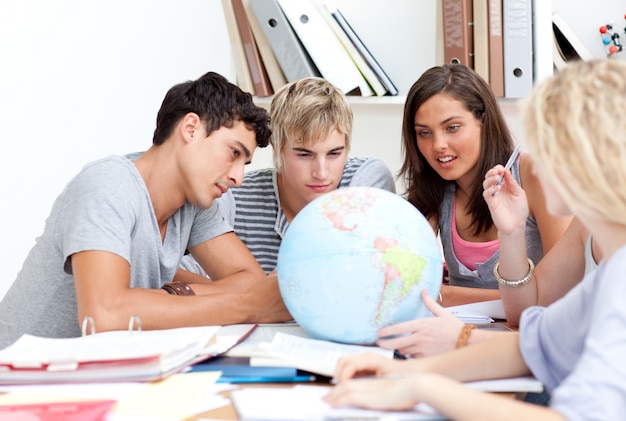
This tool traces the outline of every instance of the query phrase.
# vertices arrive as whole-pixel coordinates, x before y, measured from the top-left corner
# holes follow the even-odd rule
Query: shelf
[[[403,95],[399,95],[395,96],[374,96],[370,97],[352,96],[346,96],[350,105],[364,105],[368,106],[370,105],[374,106],[381,105],[403,105],[407,97]],[[254,97],[254,101],[257,105],[265,108],[269,108],[273,97]]]

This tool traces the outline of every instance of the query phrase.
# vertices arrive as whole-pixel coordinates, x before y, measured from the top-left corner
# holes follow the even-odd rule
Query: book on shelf
[[[444,59],[446,63],[459,63],[474,69],[473,56],[473,13],[472,0],[443,0],[442,8],[444,46]]]
[[[489,82],[493,92],[496,97],[504,97],[504,71],[503,48],[502,15],[502,0],[488,0],[488,32],[489,40],[488,44],[489,52]]]
[[[593,56],[584,44],[558,12],[552,12],[553,44],[553,59],[555,68],[560,69],[566,66],[568,62],[576,60],[591,60]]]
[[[315,5],[310,0],[278,0],[279,5],[297,36],[323,77],[342,91],[347,95],[373,96],[373,92],[365,79]]]
[[[388,75],[363,42],[338,8],[325,5],[324,8],[334,20],[329,20],[330,25],[338,35],[339,38],[348,52],[376,95],[380,96],[388,94],[394,96],[398,94],[398,89]]]
[[[300,42],[279,6],[276,0],[248,0],[251,8],[272,49],[275,57],[287,81],[292,82],[307,77],[320,76],[319,72],[309,55]]]
[[[274,93],[287,83],[287,81],[273,51],[271,45],[253,11],[249,0],[242,0],[243,5],[252,31],[262,60],[272,87]]]
[[[100,332],[72,338],[46,338],[25,334],[14,343],[0,351],[0,384],[31,384],[130,381],[150,381],[162,379],[195,363],[224,353],[248,336],[257,325],[236,325],[234,326],[211,326],[180,328],[159,330],[132,330]]]
[[[531,92],[534,80],[533,61],[533,33],[532,0],[503,0],[503,47],[504,69],[504,93],[506,98],[521,98],[526,96]]]
[[[222,0],[222,5],[228,33],[232,55],[236,73],[236,83],[241,89],[254,95],[255,93],[251,75],[248,66],[245,52],[234,14],[233,6],[231,0]]]
[[[489,64],[489,0],[473,0],[473,36],[474,70],[488,83],[490,83]]]
[[[243,4],[243,0],[231,0],[236,21],[246,56],[248,66],[254,87],[256,96],[261,97],[265,97],[270,96],[274,93],[264,64],[262,60]]]

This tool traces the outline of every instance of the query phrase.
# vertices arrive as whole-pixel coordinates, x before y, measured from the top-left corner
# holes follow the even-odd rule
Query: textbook
[[[322,340],[306,338],[277,331],[271,342],[263,342],[250,358],[250,366],[271,366],[275,367],[286,366],[329,377],[333,376],[339,357],[365,352],[376,352],[390,359],[394,357],[393,351],[374,346],[368,346],[345,344]]]
[[[115,331],[95,333],[73,338],[46,338],[25,334],[12,345],[0,350],[0,384],[30,384],[129,381],[148,381],[159,380],[179,371],[194,363],[222,354],[249,335],[256,325],[238,325],[234,327],[209,326],[143,331],[139,330]]]
[[[222,373],[217,382],[220,383],[293,383],[312,382],[316,380],[316,377],[310,373],[299,370],[295,367],[249,366],[250,359],[246,357],[218,357],[195,364],[190,367],[189,372],[208,371],[218,371]]]

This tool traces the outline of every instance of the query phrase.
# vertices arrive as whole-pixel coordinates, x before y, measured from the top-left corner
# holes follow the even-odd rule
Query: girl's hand
[[[524,191],[509,171],[505,171],[503,165],[497,165],[486,173],[483,185],[484,190],[483,196],[490,210],[491,215],[495,225],[500,233],[507,235],[519,230],[525,230],[526,220],[529,213],[528,203],[526,195]],[[504,183],[498,186],[497,183],[502,174],[504,174]]]
[[[376,344],[383,348],[396,350],[403,355],[413,357],[419,357],[430,356],[455,349],[456,342],[464,323],[438,304],[428,295],[426,291],[422,291],[422,299],[428,310],[432,313],[434,317],[427,317],[393,325],[380,329],[378,333],[380,338]]]

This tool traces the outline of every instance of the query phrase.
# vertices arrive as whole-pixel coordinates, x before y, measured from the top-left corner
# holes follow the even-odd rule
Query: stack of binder
[[[472,68],[489,84],[496,97],[517,98],[527,96],[532,89],[534,78],[533,43],[533,0],[442,0],[442,22],[444,42],[444,59],[446,63],[460,63]]]
[[[371,96],[398,95],[398,89],[340,11],[313,0],[222,0],[227,25],[237,73],[237,82],[241,88],[259,97],[269,97],[287,83],[311,76],[323,77],[348,95]]]

